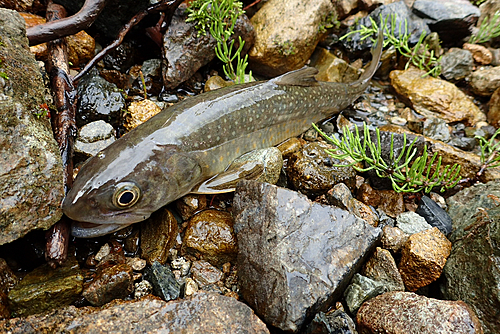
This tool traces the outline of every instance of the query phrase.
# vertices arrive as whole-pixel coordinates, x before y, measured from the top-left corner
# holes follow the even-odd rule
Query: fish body
[[[200,183],[221,172],[235,159],[245,153],[257,149],[273,146],[308,129],[311,125],[344,109],[363,93],[378,65],[382,48],[380,41],[373,53],[372,63],[358,80],[350,84],[319,82],[314,79],[317,70],[306,67],[267,81],[230,86],[191,97],[166,109],[134,129],[89,160],[81,169],[63,203],[63,211],[70,218],[77,221],[72,225],[72,235],[79,237],[93,237],[103,235],[148,218],[150,214],[167,204],[189,193]]]

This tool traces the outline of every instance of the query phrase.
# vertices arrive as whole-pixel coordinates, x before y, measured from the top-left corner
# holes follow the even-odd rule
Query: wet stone
[[[283,164],[283,157],[281,151],[275,147],[269,147],[271,148],[260,149],[251,151],[235,159],[228,168],[228,170],[233,169],[238,169],[239,166],[246,166],[250,167],[259,166],[263,166],[263,173],[257,177],[256,180],[261,182],[265,182],[273,184],[277,184]]]
[[[0,78],[0,201],[0,245],[9,243],[36,229],[47,229],[59,220],[62,215],[60,204],[64,195],[62,164],[58,147],[54,139],[49,119],[45,117],[36,118],[33,114],[34,110],[45,102],[45,87],[40,73],[40,69],[33,55],[29,52],[25,29],[25,22],[17,12],[0,8],[0,39],[2,43],[0,50],[0,71],[5,73],[10,79]]]
[[[500,272],[499,268],[500,258],[500,208],[498,201],[500,197],[500,184],[497,180],[486,184],[478,184],[463,190],[447,199],[449,213],[453,222],[453,231],[449,238],[453,243],[453,247],[443,272],[444,279],[441,285],[441,290],[445,298],[454,300],[461,299],[474,309],[483,325],[485,333],[491,334],[498,333],[500,329],[500,317],[499,313],[500,307]]]
[[[193,278],[201,288],[219,282],[223,277],[223,273],[217,268],[213,266],[208,262],[203,260],[198,261],[194,261],[192,264],[191,269],[192,276]]]
[[[329,50],[317,47],[311,58],[311,62],[309,65],[318,69],[319,73],[315,77],[318,81],[333,82],[352,82],[358,79],[361,73],[361,70],[350,65],[348,63],[332,54]],[[333,132],[333,130],[329,132]]]
[[[383,228],[383,232],[381,240],[382,247],[391,251],[394,253],[398,253],[406,242],[409,237],[409,235],[405,233],[400,229],[396,227],[384,226]]]
[[[415,212],[424,218],[430,226],[436,227],[447,237],[452,231],[452,221],[450,217],[447,212],[442,209],[439,205],[427,196],[423,195],[418,207]]]
[[[172,269],[179,270],[181,274],[181,276],[185,276],[189,274],[190,269],[191,265],[191,262],[182,257],[177,257],[176,259],[172,260],[171,265]]]
[[[423,127],[423,135],[430,138],[437,140],[442,140],[440,141],[446,142],[450,141],[451,137],[450,129],[445,121],[441,119],[433,117],[429,117],[425,119]]]
[[[93,156],[116,140],[115,137],[115,131],[111,125],[101,120],[93,122],[84,125],[79,131],[75,143],[75,154],[81,155],[82,160]]]
[[[77,126],[81,127],[85,124],[92,121],[102,120],[110,123],[114,125],[119,123],[122,115],[122,110],[125,106],[125,99],[115,84],[109,83],[103,78],[99,76],[97,70],[92,70],[78,82],[77,92],[79,97],[77,105]]]
[[[441,61],[442,71],[442,75],[448,80],[453,80],[458,81],[463,79],[469,75],[472,72],[474,64],[472,54],[470,51],[457,48],[451,48],[448,52],[443,55]]]
[[[139,282],[134,284],[134,299],[139,299],[143,297],[152,293],[153,289],[153,287],[150,282],[146,280],[143,280]]]
[[[401,260],[399,266],[399,270],[408,291],[415,291],[422,287],[426,286],[436,280],[441,274],[447,259],[450,254],[451,248],[451,243],[435,226],[433,228],[411,235],[403,247],[401,254]]]
[[[68,260],[64,266],[59,268],[53,269],[47,264],[42,265],[26,275],[22,281],[9,291],[8,296],[10,308],[13,316],[23,316],[50,311],[50,310],[71,304],[76,300],[82,291],[83,281],[83,277],[80,272],[78,264],[73,260]]]
[[[366,204],[371,206],[376,207],[379,205],[381,199],[379,194],[378,191],[374,190],[368,183],[364,183],[358,188],[357,193],[357,199]]]
[[[496,66],[494,67],[489,67],[481,68],[475,71],[471,75],[470,80],[470,84],[474,93],[483,96],[491,96],[496,89],[500,88],[500,66]]]
[[[352,334],[357,334],[356,327],[355,323],[348,314],[341,310],[335,310],[335,311],[326,313],[322,312],[318,312],[311,323],[308,326],[304,334],[321,334],[325,333]]]
[[[359,332],[369,334],[382,333],[431,334],[440,333],[447,334],[465,334],[482,333],[481,325],[478,320],[472,309],[462,301],[452,301],[432,299],[409,292],[388,292],[372,299],[364,303],[359,310],[357,314],[357,322]]]
[[[140,258],[136,257],[132,258],[128,257],[126,257],[126,264],[130,266],[134,271],[143,271],[146,266],[146,261]]]
[[[183,249],[187,252],[199,258],[204,259],[216,265],[221,265],[226,262],[234,260],[237,252],[237,243],[233,229],[233,219],[230,213],[212,209],[202,211],[191,218],[188,223],[184,234],[183,243]]]
[[[425,218],[414,212],[408,211],[409,212],[404,212],[397,216],[396,221],[396,227],[397,227],[407,234],[410,235],[421,232],[428,229],[432,228],[432,226],[428,224]]]
[[[135,79],[129,92],[129,95],[144,95],[144,89],[146,89],[147,94],[150,95],[157,96],[162,90],[161,78],[162,78],[162,59],[150,59],[145,61],[144,61],[140,69],[143,75],[141,79],[140,73],[135,73],[135,71],[131,71],[129,72]],[[144,79],[144,83],[143,83],[142,78]]]
[[[129,105],[125,119],[125,128],[129,131],[148,120],[150,118],[159,113],[161,110],[154,102],[148,99],[136,102],[133,102]]]
[[[196,281],[190,278],[186,278],[185,284],[184,287],[184,295],[186,296],[190,296],[198,292],[199,290],[198,283],[197,285]]]
[[[133,282],[133,270],[128,264],[118,264],[110,267],[99,268],[96,276],[89,286],[83,290],[82,296],[94,306],[101,306],[115,299],[123,299],[133,292],[134,285]]]
[[[340,297],[353,274],[358,270],[362,260],[368,253],[380,236],[380,230],[344,210],[311,202],[303,195],[287,189],[253,181],[241,181],[236,190],[233,206],[239,251],[237,260],[240,291],[243,297],[265,320],[269,324],[288,331],[299,331],[306,322],[312,320],[307,318],[326,305],[330,301]]]
[[[386,291],[405,291],[404,283],[399,272],[394,259],[388,250],[377,247],[372,255],[364,265],[361,274],[373,280],[384,284],[386,288]]]
[[[175,203],[177,210],[181,217],[183,221],[185,221],[192,217],[196,212],[203,210],[207,208],[207,202],[206,195],[193,194],[189,194],[179,199]]]
[[[157,260],[161,264],[165,264],[169,255],[169,251],[175,244],[178,233],[178,224],[176,219],[172,213],[167,209],[160,209],[154,213],[145,221],[141,225],[141,255],[150,265]]]
[[[378,192],[380,196],[380,201],[378,209],[383,211],[385,213],[390,217],[395,218],[400,214],[405,211],[405,208],[403,198],[403,194],[397,192],[393,190],[380,190]]]
[[[449,144],[461,150],[467,151],[471,151],[475,148],[477,144],[477,140],[476,138],[464,137],[453,137],[451,141],[449,141]]]
[[[211,77],[205,82],[204,91],[206,92],[229,86],[234,85],[234,82],[230,81],[226,81],[221,77],[217,75]]]
[[[325,149],[329,149],[332,147],[322,142],[313,142],[305,145],[303,149],[291,155],[287,165],[287,174],[292,185],[301,192],[309,196],[318,196],[325,193],[329,190],[336,184],[341,182],[347,185],[349,189],[354,190],[355,186],[355,177],[356,173],[352,167],[335,167],[334,164],[341,164],[341,161],[332,157],[325,152]],[[349,163],[342,162],[347,165]]]
[[[364,220],[374,227],[378,226],[378,217],[375,211],[365,204],[352,197],[351,193],[347,186],[343,183],[337,183],[327,194],[327,199],[330,204],[338,207],[342,209],[347,210],[356,216]]]
[[[161,297],[165,301],[173,300],[179,298],[180,294],[180,285],[176,280],[174,275],[168,266],[161,265],[159,262],[155,261],[152,265],[145,270],[144,275],[144,279],[150,282],[153,287],[153,293],[157,296]]]
[[[386,286],[382,283],[356,273],[353,278],[350,285],[346,289],[344,294],[345,300],[351,314],[355,315],[363,303],[368,300],[379,295],[388,291]]]

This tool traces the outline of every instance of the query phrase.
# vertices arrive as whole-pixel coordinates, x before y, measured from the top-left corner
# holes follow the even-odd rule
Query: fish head
[[[133,223],[145,220],[156,210],[189,192],[191,185],[184,182],[199,174],[200,168],[186,156],[178,152],[176,147],[161,147],[153,142],[146,140],[136,145],[127,145],[123,142],[117,141],[90,159],[80,170],[71,189],[67,194],[62,206],[64,214],[73,220],[77,221],[72,228],[72,235],[79,237],[94,237],[110,233],[125,227]]]

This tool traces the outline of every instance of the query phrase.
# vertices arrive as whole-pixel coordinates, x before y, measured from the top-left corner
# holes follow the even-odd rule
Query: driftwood
[[[51,21],[47,20],[47,23],[35,26],[27,29],[27,34],[29,41],[29,45],[32,46],[74,34],[91,26],[94,21],[104,8],[108,0],[86,0],[79,12],[72,16],[62,18],[58,20]]]
[[[56,111],[51,114],[51,122],[55,138],[58,144],[62,158],[63,164],[64,189],[66,194],[72,186],[73,178],[73,164],[72,160],[73,152],[73,145],[76,134],[75,116],[77,97],[76,91],[69,76],[69,67],[66,42],[64,38],[61,38],[48,42],[49,55],[47,65],[47,72],[49,73]],[[66,219],[62,219],[46,232],[46,249],[45,256],[48,263],[53,267],[60,265],[66,260],[68,252],[68,246],[70,235],[69,221]],[[47,7],[47,21],[54,22],[63,18],[66,16],[66,11],[61,5],[55,4],[50,1]]]

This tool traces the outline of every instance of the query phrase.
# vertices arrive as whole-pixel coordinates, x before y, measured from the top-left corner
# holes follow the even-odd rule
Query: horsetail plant
[[[427,193],[436,187],[440,187],[441,192],[454,187],[459,181],[459,174],[461,166],[457,164],[442,166],[442,158],[435,152],[430,159],[426,144],[421,154],[417,157],[416,138],[407,146],[406,134],[403,134],[403,143],[401,151],[396,158],[394,152],[394,135],[391,133],[389,161],[385,161],[381,153],[382,149],[380,131],[376,128],[376,142],[372,141],[369,128],[365,123],[363,127],[363,136],[361,137],[357,126],[353,132],[344,126],[342,138],[329,137],[314,124],[314,128],[330,143],[338,148],[327,150],[328,154],[336,159],[343,160],[349,157],[354,161],[348,165],[334,165],[338,167],[352,166],[358,172],[366,172],[373,169],[380,178],[390,178],[393,189],[398,192],[418,192],[423,191]],[[359,167],[357,163],[364,163],[366,167]]]

